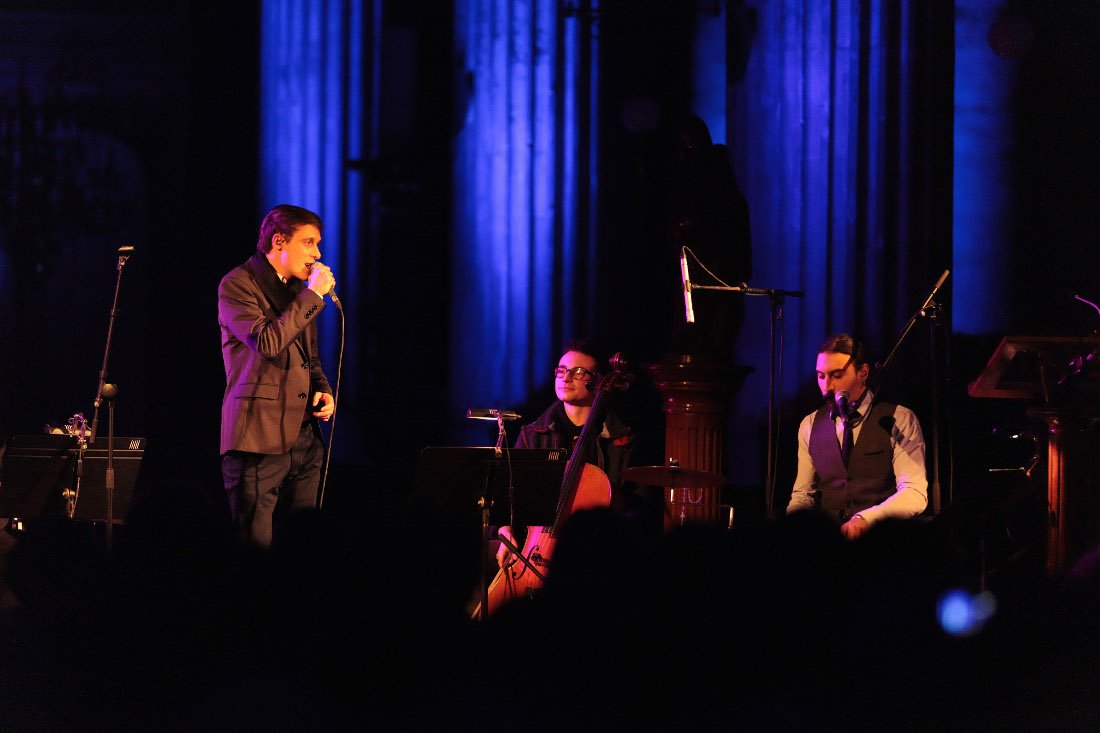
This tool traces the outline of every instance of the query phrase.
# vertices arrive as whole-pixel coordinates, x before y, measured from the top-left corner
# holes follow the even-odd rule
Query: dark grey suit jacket
[[[287,453],[293,446],[304,420],[308,418],[307,406],[314,392],[333,392],[318,360],[316,316],[325,306],[323,299],[299,281],[282,282],[264,255],[257,253],[245,263],[231,271],[220,282],[218,290],[218,309],[223,359],[227,382],[222,404],[220,446],[221,453],[234,450],[266,454]]]

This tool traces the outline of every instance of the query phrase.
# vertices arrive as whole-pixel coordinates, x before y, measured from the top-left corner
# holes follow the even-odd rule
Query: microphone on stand
[[[468,408],[466,418],[474,419],[497,420],[498,418],[504,421],[513,421],[521,419],[522,415],[513,411],[488,408]]]
[[[692,302],[691,289],[686,252],[686,247],[682,247],[681,252],[680,262],[682,277],[685,307],[685,317],[687,323],[695,323]]]
[[[120,246],[117,251],[118,261],[117,269],[121,271],[122,268],[128,259],[134,253],[134,246]]]
[[[834,393],[835,403],[841,417],[845,422],[848,420],[849,412],[849,399],[848,392],[844,390],[839,390]]]
[[[950,270],[946,269],[941,275],[937,282],[935,283],[931,292],[919,310],[920,314],[923,315],[926,310],[933,306],[935,297],[938,292],[943,285],[950,274]]]

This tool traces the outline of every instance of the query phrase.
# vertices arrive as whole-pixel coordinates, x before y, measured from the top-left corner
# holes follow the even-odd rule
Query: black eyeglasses
[[[587,379],[596,376],[596,372],[580,367],[567,368],[559,366],[554,371],[556,379],[562,379],[568,374],[570,379],[577,380]]]

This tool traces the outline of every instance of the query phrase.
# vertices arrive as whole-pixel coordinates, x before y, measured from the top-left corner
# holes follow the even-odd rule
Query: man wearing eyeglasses
[[[596,394],[590,386],[599,377],[598,366],[600,362],[595,347],[587,340],[574,340],[567,343],[554,371],[556,401],[537,420],[522,426],[514,448],[573,448],[589,416]],[[584,457],[584,461],[600,468],[607,476],[612,488],[613,497],[612,505],[621,509],[623,505],[616,495],[621,483],[622,471],[629,466],[633,444],[633,433],[612,410],[605,411],[601,432]],[[515,561],[508,547],[502,544],[496,559],[502,568]],[[504,526],[497,533],[517,545],[510,527]]]
[[[838,521],[845,538],[854,539],[862,535],[875,523],[888,518],[905,519],[921,513],[927,506],[927,481],[925,461],[925,445],[919,420],[907,407],[874,401],[874,395],[867,385],[870,368],[864,345],[849,334],[841,333],[829,337],[819,348],[816,365],[817,384],[827,402],[803,419],[798,430],[798,468],[787,513],[808,509],[818,509]]]

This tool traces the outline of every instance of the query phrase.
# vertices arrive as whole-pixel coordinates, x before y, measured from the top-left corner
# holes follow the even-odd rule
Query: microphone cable
[[[685,245],[681,247],[682,253],[690,254],[693,260],[698,264],[701,269],[709,275],[723,287],[735,287],[730,285],[710,270],[688,246]],[[743,282],[740,286],[744,286]]]
[[[333,413],[329,421],[328,440],[325,449],[325,455],[318,494],[317,509],[322,509],[332,449],[333,434],[337,415],[338,398],[340,393],[340,386],[345,343],[345,318],[342,306],[333,289],[330,296],[339,313],[340,331],[336,381],[333,397],[334,404]]]

